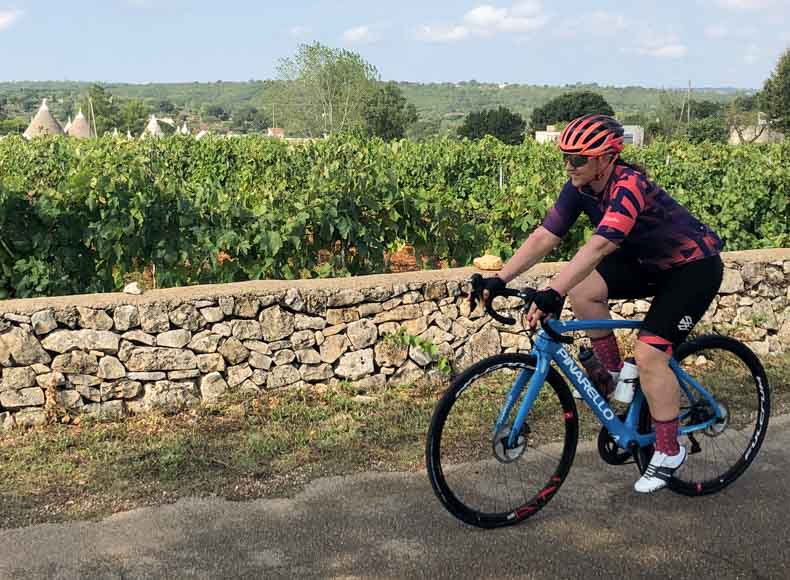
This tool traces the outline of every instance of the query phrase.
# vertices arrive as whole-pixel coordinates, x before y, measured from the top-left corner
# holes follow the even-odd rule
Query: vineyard
[[[132,275],[154,267],[157,287],[164,287],[256,279],[343,276],[390,271],[387,256],[407,243],[415,247],[419,262],[428,267],[466,264],[486,251],[508,257],[541,220],[566,180],[557,148],[529,142],[511,147],[490,138],[475,142],[436,139],[428,142],[392,142],[343,137],[296,145],[260,137],[194,140],[183,136],[151,141],[41,139],[30,142],[11,136],[0,141],[0,292],[4,298],[115,291]],[[776,145],[740,146],[659,142],[641,149],[627,149],[624,157],[647,167],[652,178],[721,235],[728,251],[789,245],[788,196],[790,189],[790,142]],[[552,259],[568,258],[590,229],[583,217]]]

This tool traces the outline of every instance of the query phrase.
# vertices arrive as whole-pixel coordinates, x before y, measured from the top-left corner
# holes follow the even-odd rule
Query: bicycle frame
[[[635,444],[639,447],[646,447],[655,441],[655,433],[639,434],[637,428],[641,406],[644,402],[644,395],[640,389],[636,393],[624,420],[620,420],[604,398],[598,393],[588,376],[561,344],[548,336],[542,329],[537,335],[532,352],[536,359],[535,371],[521,370],[510,391],[494,428],[494,434],[501,432],[513,408],[526,387],[526,391],[509,434],[508,445],[513,448],[517,446],[518,436],[528,415],[544,384],[552,361],[556,363],[562,373],[574,386],[584,401],[609,432],[620,448],[629,449]],[[669,365],[677,377],[679,385],[691,403],[697,400],[691,392],[696,391],[716,410],[716,415],[704,422],[679,428],[679,434],[687,434],[707,428],[722,416],[721,409],[709,392],[682,369],[674,358],[670,358]],[[637,329],[641,327],[642,321],[611,320],[561,321],[551,320],[546,323],[556,334],[597,329]]]

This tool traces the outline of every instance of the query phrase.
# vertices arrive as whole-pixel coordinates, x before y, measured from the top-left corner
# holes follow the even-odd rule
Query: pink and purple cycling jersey
[[[617,164],[603,194],[595,194],[588,185],[578,189],[568,180],[557,201],[543,221],[543,227],[559,237],[565,236],[582,211],[587,214],[596,229],[595,233],[620,246],[622,250],[646,266],[664,270],[700,259],[719,254],[724,244],[714,231],[691,215],[688,210],[639,172],[624,164]]]

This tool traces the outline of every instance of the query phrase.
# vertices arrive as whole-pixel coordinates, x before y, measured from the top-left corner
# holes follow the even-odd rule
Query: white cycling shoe
[[[665,487],[674,474],[683,464],[687,457],[687,452],[685,447],[681,445],[679,453],[673,456],[667,455],[661,452],[655,451],[646,470],[640,479],[635,483],[634,488],[637,493],[651,493],[659,490]]]

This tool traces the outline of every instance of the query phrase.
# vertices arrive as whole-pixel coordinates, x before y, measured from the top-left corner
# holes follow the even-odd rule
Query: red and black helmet
[[[568,124],[561,134],[559,141],[559,147],[563,153],[582,155],[592,157],[613,153],[619,153],[623,150],[624,132],[623,126],[613,117],[597,114],[590,114],[575,119]]]

